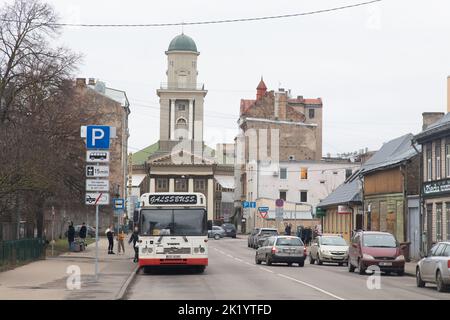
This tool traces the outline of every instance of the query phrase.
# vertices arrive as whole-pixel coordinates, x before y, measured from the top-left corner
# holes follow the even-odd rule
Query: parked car
[[[277,236],[278,234],[278,233],[277,229],[269,228],[260,228],[259,232],[256,234],[255,239],[255,249],[256,249],[263,245],[263,244],[266,239],[267,238],[271,236]]]
[[[248,237],[248,247],[253,248],[257,247],[256,246],[255,241],[256,243],[256,236],[259,232],[260,228],[256,228],[252,230],[252,231]]]
[[[237,231],[235,225],[231,223],[224,223],[220,226],[226,231],[225,236],[229,237],[236,238],[236,235]]]
[[[255,263],[260,265],[263,260],[268,266],[274,263],[287,263],[290,267],[293,263],[297,263],[301,267],[303,267],[306,256],[306,248],[300,237],[288,236],[271,236],[266,238],[261,247],[256,250],[255,259]]]
[[[323,235],[317,237],[313,242],[310,248],[309,255],[310,263],[313,264],[317,261],[318,265],[322,265],[323,262],[328,262],[337,263],[341,266],[348,261],[348,252],[349,248],[347,242],[341,236],[335,235]]]
[[[224,237],[225,235],[225,230],[220,226],[214,226],[213,225],[212,230],[208,230],[208,236],[209,238],[213,238],[217,240]]]
[[[354,236],[349,247],[349,251],[348,268],[349,272],[354,272],[357,267],[359,269],[359,273],[363,275],[370,266],[378,266],[382,272],[395,272],[400,276],[404,274],[405,262],[405,258],[401,253],[401,249],[398,242],[392,234],[386,232],[364,231],[358,231]]]
[[[416,282],[418,287],[425,287],[426,283],[435,283],[439,292],[444,292],[450,289],[450,242],[440,242],[433,246],[428,255],[420,260],[417,264],[416,269]]]

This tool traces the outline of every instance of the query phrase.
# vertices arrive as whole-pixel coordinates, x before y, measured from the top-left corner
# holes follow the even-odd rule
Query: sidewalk
[[[56,257],[49,257],[45,260],[37,261],[15,269],[0,273],[0,299],[55,299],[59,300],[78,299],[93,299],[108,300],[115,299],[124,284],[137,267],[132,261],[135,253],[131,245],[125,244],[126,255],[117,255],[117,242],[113,243],[115,255],[107,255],[108,242],[106,238],[99,238],[99,278],[97,283],[95,279],[95,243],[90,244],[84,252],[69,252]],[[81,288],[70,290],[67,285],[74,284],[70,280],[76,278],[69,270],[79,268],[81,276]]]
[[[417,261],[413,261],[409,262],[406,262],[405,265],[405,275],[415,277],[416,275],[416,269]]]

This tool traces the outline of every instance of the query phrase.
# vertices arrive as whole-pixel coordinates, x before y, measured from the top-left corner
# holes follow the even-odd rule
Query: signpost
[[[109,178],[109,169],[110,153],[108,150],[110,147],[110,138],[115,138],[116,134],[116,130],[115,127],[100,125],[81,126],[81,137],[86,139],[86,162],[89,163],[86,167],[86,177],[92,179],[86,179],[86,186],[85,205],[95,205],[96,209],[96,226],[95,235],[96,239],[95,272],[95,277],[98,281],[98,246],[99,236],[98,232],[99,226],[99,205],[110,205],[109,190],[109,179],[98,179],[101,178]]]
[[[277,199],[275,202],[276,208],[275,212],[276,220],[278,223],[283,221],[284,209],[283,211],[284,201],[283,199]]]
[[[269,212],[269,207],[258,207],[258,211],[260,215],[263,219],[267,218],[268,210]]]

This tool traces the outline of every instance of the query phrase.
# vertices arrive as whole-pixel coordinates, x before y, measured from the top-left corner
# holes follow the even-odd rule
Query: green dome
[[[193,39],[188,36],[184,34],[182,34],[177,36],[171,41],[169,46],[168,51],[190,51],[197,52],[197,48],[195,43]]]

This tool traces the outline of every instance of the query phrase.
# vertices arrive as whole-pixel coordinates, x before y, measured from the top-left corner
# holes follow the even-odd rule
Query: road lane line
[[[339,300],[345,300],[344,298],[337,296],[325,290],[319,288],[315,286],[305,282],[299,280],[282,274],[277,274],[280,276],[285,278],[299,283],[309,287],[323,293],[332,297]]]
[[[240,262],[244,261],[240,259],[235,257],[234,259]]]
[[[233,258],[233,256],[232,255],[226,254],[228,257]]]
[[[259,269],[272,273],[273,273],[275,272],[271,270],[263,267],[259,267]]]

